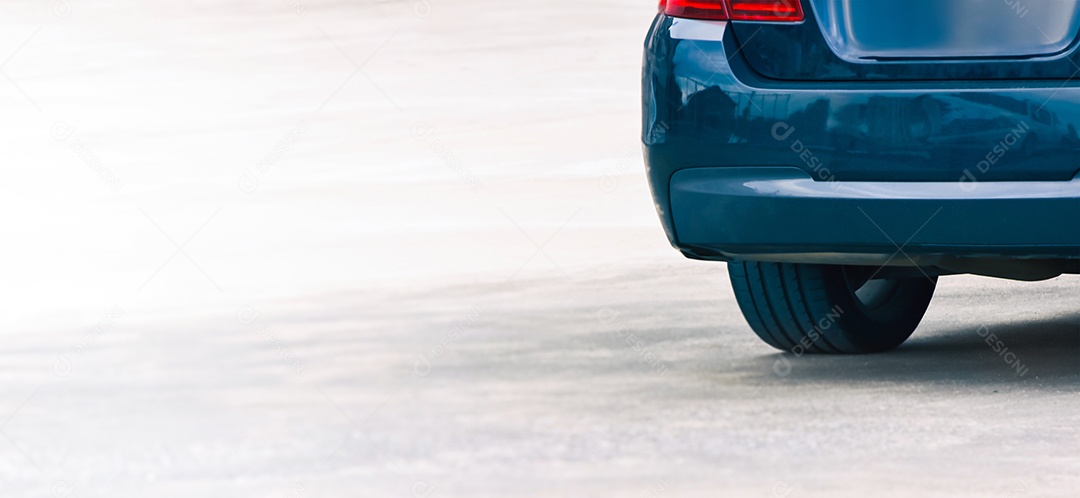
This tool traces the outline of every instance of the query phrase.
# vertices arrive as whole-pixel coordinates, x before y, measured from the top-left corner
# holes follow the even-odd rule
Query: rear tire
[[[796,353],[869,353],[890,350],[900,345],[914,332],[928,307],[936,286],[936,278],[870,279],[877,269],[870,267],[756,262],[736,260],[727,264],[736,298],[744,316],[757,335],[775,348]]]

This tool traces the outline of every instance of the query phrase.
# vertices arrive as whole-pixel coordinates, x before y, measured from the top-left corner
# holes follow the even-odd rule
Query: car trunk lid
[[[1075,47],[1080,29],[1080,0],[802,0],[807,21],[795,24],[732,22],[735,38],[740,42],[739,51],[754,70],[766,77],[784,80],[873,80],[1020,79],[1069,79],[1077,74],[1080,63]]]
[[[1060,54],[1071,46],[1080,29],[1079,2],[1075,0],[811,0],[818,23],[830,47],[841,59],[857,62],[881,60],[931,59],[940,60],[973,58],[996,59],[1027,59]]]

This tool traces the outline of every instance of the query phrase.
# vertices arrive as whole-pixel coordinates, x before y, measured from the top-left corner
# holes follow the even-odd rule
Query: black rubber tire
[[[861,297],[856,293],[876,269],[867,267],[737,261],[727,263],[736,299],[749,325],[762,340],[778,349],[795,353],[831,353],[851,354],[887,351],[900,345],[914,332],[928,307],[936,286],[936,278],[919,277],[887,280],[875,279],[869,283],[879,289],[878,294]]]

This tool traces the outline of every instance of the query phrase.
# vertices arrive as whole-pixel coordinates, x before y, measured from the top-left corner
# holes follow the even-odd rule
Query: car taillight
[[[661,0],[660,5],[663,12],[668,15],[676,17],[713,20],[756,21],[781,22],[800,22],[804,20],[804,14],[799,0]]]

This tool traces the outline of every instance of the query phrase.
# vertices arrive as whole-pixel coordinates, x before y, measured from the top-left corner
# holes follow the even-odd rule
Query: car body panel
[[[736,40],[739,25],[751,26],[755,23],[728,23],[675,19],[661,14],[656,17],[646,42],[643,77],[643,140],[647,170],[658,212],[672,244],[692,258],[727,260],[753,253],[864,253],[868,250],[830,230],[835,239],[788,238],[780,247],[769,248],[768,236],[759,241],[731,236],[723,224],[757,225],[781,237],[795,225],[828,223],[829,208],[781,202],[772,209],[788,206],[783,217],[754,200],[752,209],[733,209],[727,201],[690,196],[673,203],[675,177],[685,178],[688,170],[728,168],[785,168],[802,172],[808,181],[832,185],[871,183],[894,185],[910,184],[913,190],[932,183],[951,193],[942,216],[948,223],[939,234],[968,235],[949,241],[919,240],[919,246],[940,255],[1080,258],[1080,204],[1076,204],[1080,163],[1080,84],[1049,78],[1020,80],[1001,78],[936,81],[927,80],[787,81],[766,77],[750,65],[753,48]],[[924,222],[931,213],[922,213],[923,203],[894,188],[880,191],[881,199],[841,200],[831,206],[868,206]],[[1061,185],[1058,197],[1028,200],[985,197],[1006,183],[1022,194],[1025,185]],[[1022,219],[1042,220],[1041,231],[1058,224],[1063,232],[1059,238],[1013,232]],[[891,255],[896,249],[879,237],[874,250]],[[1005,214],[1010,215],[999,233],[987,232]],[[816,218],[801,220],[801,209],[815,209]],[[921,60],[896,67],[936,65]],[[759,23],[762,38],[773,25]],[[979,244],[980,232],[995,235]],[[863,225],[861,233],[882,235]],[[1038,66],[1046,61],[1027,61],[1018,63]],[[899,229],[893,238],[907,238]],[[1050,212],[1038,207],[1053,203]]]

